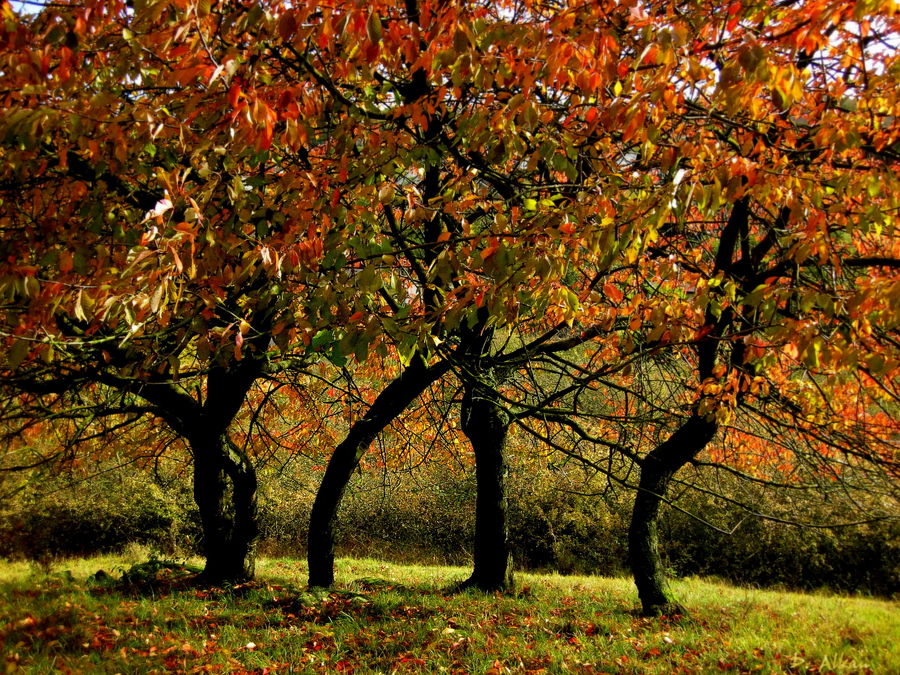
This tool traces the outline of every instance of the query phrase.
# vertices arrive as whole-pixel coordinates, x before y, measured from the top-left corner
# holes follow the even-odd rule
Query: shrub
[[[715,576],[739,583],[809,589],[825,587],[890,596],[900,592],[900,524],[895,520],[837,529],[803,529],[750,516],[727,502],[696,491],[680,498],[680,508],[726,526],[742,521],[731,536],[714,531],[677,509],[665,508],[659,529],[665,562],[674,574]],[[164,478],[130,468],[85,479],[69,474],[34,482],[0,510],[0,556],[38,559],[109,551],[137,541],[165,553],[195,552],[200,532],[189,479],[174,473]],[[510,535],[514,561],[519,569],[614,575],[628,572],[627,531],[632,495],[620,489],[614,490],[573,465],[549,468],[532,460],[514,459],[508,482]],[[380,557],[398,562],[470,564],[474,520],[475,483],[472,471],[425,465],[409,472],[359,473],[349,487],[337,521],[337,551],[343,555]],[[260,470],[260,553],[270,555],[301,557],[305,553],[306,529],[320,471],[299,461],[282,471]],[[750,495],[759,510],[814,522],[854,519],[854,514],[822,501],[787,499],[783,494],[760,492]]]
[[[83,555],[120,549],[130,543],[146,544],[170,553],[185,543],[186,522],[190,515],[181,504],[152,481],[149,476],[140,472],[116,472],[87,477],[70,474],[44,479],[25,488],[15,501],[0,511],[0,556],[36,559]]]
[[[731,536],[708,528],[681,512],[669,509],[664,517],[661,537],[669,564],[676,574],[714,576],[740,583],[808,590],[823,588],[891,596],[900,592],[900,521],[886,520],[846,527],[803,527],[743,514],[735,508],[705,497],[694,496],[685,504],[692,513],[700,513],[719,522],[741,523]],[[824,523],[856,520],[859,514],[843,512],[836,505],[810,499],[806,501],[794,499],[787,505],[779,495],[761,495],[762,511],[811,523]]]

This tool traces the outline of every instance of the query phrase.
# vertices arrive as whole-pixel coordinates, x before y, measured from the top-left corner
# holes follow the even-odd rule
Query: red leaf
[[[483,252],[482,250],[481,256],[482,260],[486,260],[490,257],[494,255],[497,251],[499,247],[497,244],[493,244],[487,248]]]
[[[614,303],[618,304],[624,297],[623,292],[617,287],[611,284],[605,284],[603,287],[603,291],[605,296]]]
[[[70,251],[63,251],[59,257],[59,261],[58,265],[60,273],[66,274],[73,270],[73,257]]]
[[[234,83],[229,90],[228,95],[228,103],[232,108],[236,107],[239,99],[242,94],[241,88],[239,87],[237,83]]]

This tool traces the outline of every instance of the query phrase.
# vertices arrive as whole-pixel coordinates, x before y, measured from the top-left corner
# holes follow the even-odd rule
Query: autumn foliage
[[[289,390],[299,403],[294,435],[309,434],[323,405],[315,383],[341,376],[358,404],[349,424],[329,432],[347,459],[333,490],[335,502],[372,440],[416,397],[449,387],[480,467],[495,461],[496,515],[505,511],[502,483],[507,432],[517,426],[546,447],[599,468],[638,491],[631,532],[633,565],[659,586],[655,522],[672,480],[689,464],[710,463],[772,488],[829,481],[897,493],[900,285],[897,11],[892,2],[805,1],[770,3],[333,2],[91,1],[50,5],[34,15],[17,14],[4,1],[0,43],[0,295],[12,418],[30,422],[90,391],[92,414],[160,417],[189,443],[199,470],[210,463],[222,513],[228,489],[255,489],[251,445],[284,437],[270,405]],[[254,401],[254,422],[239,433],[233,424]],[[644,607],[666,608],[661,594]],[[21,434],[9,446],[23,453]]]

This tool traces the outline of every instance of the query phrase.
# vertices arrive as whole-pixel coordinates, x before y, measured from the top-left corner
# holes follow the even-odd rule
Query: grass
[[[108,556],[57,564],[50,573],[25,563],[0,563],[0,639],[6,672],[150,673],[154,672],[293,673],[666,673],[900,673],[900,614],[895,603],[870,599],[741,589],[700,580],[674,582],[677,598],[691,610],[691,618],[646,619],[635,616],[636,596],[629,579],[519,575],[517,592],[508,595],[446,594],[444,589],[467,574],[463,568],[403,566],[372,560],[338,560],[338,588],[333,593],[310,593],[303,588],[305,565],[289,559],[261,560],[256,582],[231,589],[199,590],[177,569],[146,570],[131,586],[118,580],[136,559]],[[110,576],[94,575],[101,568]]]

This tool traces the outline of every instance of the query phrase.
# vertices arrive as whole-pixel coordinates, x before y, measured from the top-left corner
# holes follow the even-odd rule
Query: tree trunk
[[[227,459],[225,470],[231,481],[233,509],[231,539],[230,543],[235,561],[241,559],[242,575],[248,580],[255,576],[255,545],[259,530],[258,524],[257,495],[258,482],[255,468],[249,459],[230,439],[226,439]]]
[[[420,357],[416,356],[408,367],[380,393],[364,416],[353,425],[345,438],[335,449],[329,461],[313,505],[309,524],[307,557],[309,570],[308,582],[310,587],[331,587],[334,582],[335,533],[334,528],[338,508],[351,477],[363,455],[379,433],[434,382],[450,369],[450,362],[441,362],[429,368]]]
[[[475,455],[477,488],[475,522],[474,551],[474,562],[472,575],[461,584],[461,588],[472,587],[491,592],[510,588],[513,583],[507,517],[506,481],[508,472],[505,455],[505,445],[510,422],[509,416],[491,395],[492,391],[482,391],[473,383],[465,383],[461,413],[461,427],[471,444]]]
[[[246,358],[229,366],[213,365],[207,375],[207,399],[203,403],[199,392],[196,399],[169,381],[144,383],[137,393],[156,407],[169,426],[189,443],[194,461],[193,490],[202,526],[202,549],[207,561],[202,577],[208,584],[240,583],[254,578],[254,543],[258,533],[256,503],[257,482],[255,468],[246,456],[229,438],[228,429],[244,402],[248,391],[264,369],[265,364],[263,358]]]
[[[631,568],[638,591],[643,615],[650,616],[684,614],[684,609],[670,597],[666,588],[665,572],[659,554],[657,527],[660,507],[671,480],[678,470],[703,450],[716,434],[717,423],[694,414],[665,441],[648,454],[642,465],[638,492],[636,496],[629,531],[629,552]]]
[[[199,509],[203,535],[202,549],[206,562],[202,577],[205,582],[213,584],[242,583],[253,578],[255,570],[254,543],[257,535],[256,510],[256,493],[257,481],[254,467],[237,449],[226,436],[194,443],[194,497]]]
[[[665,441],[649,453],[642,463],[640,479],[629,529],[629,553],[631,566],[644,614],[649,615],[684,613],[683,609],[668,595],[665,586],[665,574],[661,562],[658,547],[657,523],[662,500],[675,473],[700,453],[713,438],[718,428],[718,423],[699,415],[695,408],[690,417]],[[735,202],[726,225],[722,230],[715,258],[714,272],[724,272],[729,276],[736,268],[734,257],[739,245],[747,245],[748,222],[750,215],[750,198],[745,196]],[[696,343],[698,376],[701,382],[713,377],[719,349],[725,342],[722,338],[735,316],[733,307],[728,307],[717,317],[709,305],[706,310],[704,336]],[[753,281],[756,273],[748,246],[741,254],[744,265],[748,265],[741,286],[743,292],[748,293],[758,281]],[[739,367],[743,360],[744,346],[741,340],[732,343],[731,367]],[[788,212],[783,210],[780,219],[787,218]]]

